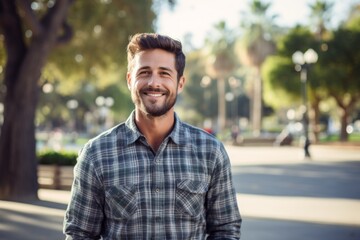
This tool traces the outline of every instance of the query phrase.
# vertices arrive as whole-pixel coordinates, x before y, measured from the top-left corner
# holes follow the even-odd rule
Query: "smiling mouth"
[[[165,91],[159,90],[161,89],[157,89],[147,88],[149,89],[145,89],[141,92],[145,95],[151,97],[158,98],[156,97],[161,97],[167,94],[167,92]]]
[[[149,93],[145,92],[144,94],[151,97],[160,97],[165,95],[165,93]]]

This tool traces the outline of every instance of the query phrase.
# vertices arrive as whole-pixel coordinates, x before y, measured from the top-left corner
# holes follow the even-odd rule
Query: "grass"
[[[321,143],[325,143],[329,142],[329,143],[333,142],[337,142],[341,140],[340,139],[339,135],[329,135],[321,137],[320,136],[320,141]],[[348,142],[355,143],[359,143],[360,145],[360,133],[351,133],[353,134],[349,134],[348,141]]]

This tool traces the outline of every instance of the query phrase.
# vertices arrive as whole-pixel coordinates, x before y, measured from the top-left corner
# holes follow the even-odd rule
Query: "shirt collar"
[[[133,143],[141,137],[144,135],[138,130],[138,129],[135,123],[135,111],[133,111],[125,122],[127,134],[128,138],[126,139],[126,143],[129,144]],[[186,143],[185,134],[185,130],[182,122],[176,113],[174,113],[175,115],[175,122],[173,130],[171,132],[168,137],[169,138],[176,144],[184,144]]]
[[[142,136],[143,136],[138,129],[135,123],[135,111],[133,111],[128,118],[125,123],[126,127],[126,136],[128,136],[126,139],[126,144],[128,145],[135,142],[136,140]]]

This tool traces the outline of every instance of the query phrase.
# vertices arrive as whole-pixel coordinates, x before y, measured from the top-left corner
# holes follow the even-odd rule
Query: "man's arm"
[[[71,200],[66,211],[64,222],[64,232],[66,235],[68,240],[85,239],[89,240],[92,239],[100,239],[100,235],[103,218],[102,204],[103,192],[101,189],[101,184],[96,173],[92,162],[85,148],[80,154],[76,165],[74,169],[74,180],[72,188]]]
[[[208,239],[214,240],[219,239],[227,239],[231,240],[240,239],[240,229],[242,220],[238,208],[236,197],[236,193],[233,186],[232,179],[230,162],[227,154],[222,144],[220,150],[215,153],[215,157],[217,161],[217,164],[213,173],[207,199],[207,232],[209,235]]]

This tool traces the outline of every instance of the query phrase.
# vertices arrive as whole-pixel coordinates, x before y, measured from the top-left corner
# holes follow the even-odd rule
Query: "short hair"
[[[154,33],[139,33],[129,38],[129,43],[127,49],[128,71],[130,71],[132,67],[134,58],[136,54],[142,51],[154,49],[161,49],[171,53],[175,53],[175,67],[178,74],[178,79],[183,76],[185,65],[185,55],[182,50],[182,46],[181,42],[172,38],[167,36]]]

